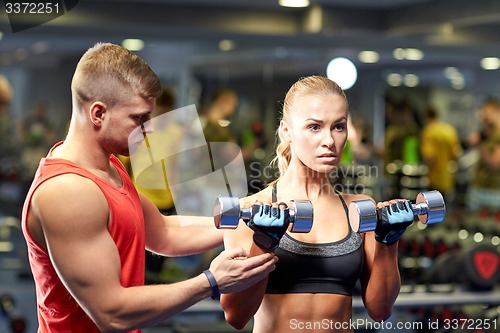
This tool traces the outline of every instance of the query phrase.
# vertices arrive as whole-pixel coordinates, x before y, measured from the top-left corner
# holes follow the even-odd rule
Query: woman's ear
[[[290,138],[289,128],[285,121],[281,120],[280,123],[280,130],[282,138],[285,141],[291,141]]]
[[[107,111],[107,108],[105,104],[99,101],[95,101],[97,102],[92,103],[88,110],[89,114],[89,117],[91,121],[94,125],[99,127],[101,126]]]

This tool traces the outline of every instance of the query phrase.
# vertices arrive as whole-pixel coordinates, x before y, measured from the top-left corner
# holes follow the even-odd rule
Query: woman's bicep
[[[225,249],[242,248],[249,252],[253,242],[253,231],[240,219],[237,229],[228,229],[224,230],[224,245]]]

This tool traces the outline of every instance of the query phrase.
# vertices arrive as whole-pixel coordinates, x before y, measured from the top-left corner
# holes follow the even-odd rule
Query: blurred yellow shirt
[[[421,134],[421,153],[422,157],[426,162],[429,168],[428,176],[430,183],[430,187],[445,193],[452,191],[455,186],[455,181],[456,161],[461,154],[462,150],[456,129],[452,126],[443,122],[436,122],[431,123],[424,127]]]

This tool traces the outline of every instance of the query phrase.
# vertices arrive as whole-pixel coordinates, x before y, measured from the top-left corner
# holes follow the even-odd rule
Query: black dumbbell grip
[[[252,217],[252,215],[251,208],[244,208],[240,210],[240,218],[241,218],[246,221],[250,220]],[[289,219],[290,223],[292,223],[294,222],[295,212],[294,210],[289,210]]]

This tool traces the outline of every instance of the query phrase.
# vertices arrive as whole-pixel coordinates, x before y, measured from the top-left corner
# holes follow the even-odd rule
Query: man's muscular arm
[[[115,244],[108,231],[109,209],[103,194],[92,181],[75,175],[63,175],[47,181],[35,193],[31,205],[31,211],[36,217],[42,228],[45,245],[55,268],[61,280],[72,295],[102,331],[128,331],[136,328],[149,326],[162,321],[203,299],[210,296],[212,292],[210,285],[205,275],[201,274],[189,280],[167,285],[142,286],[125,288],[120,284],[120,257]],[[247,255],[244,251],[236,249],[222,254],[212,262],[210,268],[217,280],[222,292],[232,292],[245,288],[263,278],[273,269],[274,263],[272,255],[258,257],[247,260],[236,259]]]
[[[149,250],[158,254],[170,256],[185,256],[200,253],[222,245],[223,243],[223,231],[218,229],[214,225],[214,220],[213,216],[204,217],[200,216],[189,216],[173,215],[165,216],[161,214],[153,203],[143,195],[139,193],[144,214],[146,233],[146,246]]]

